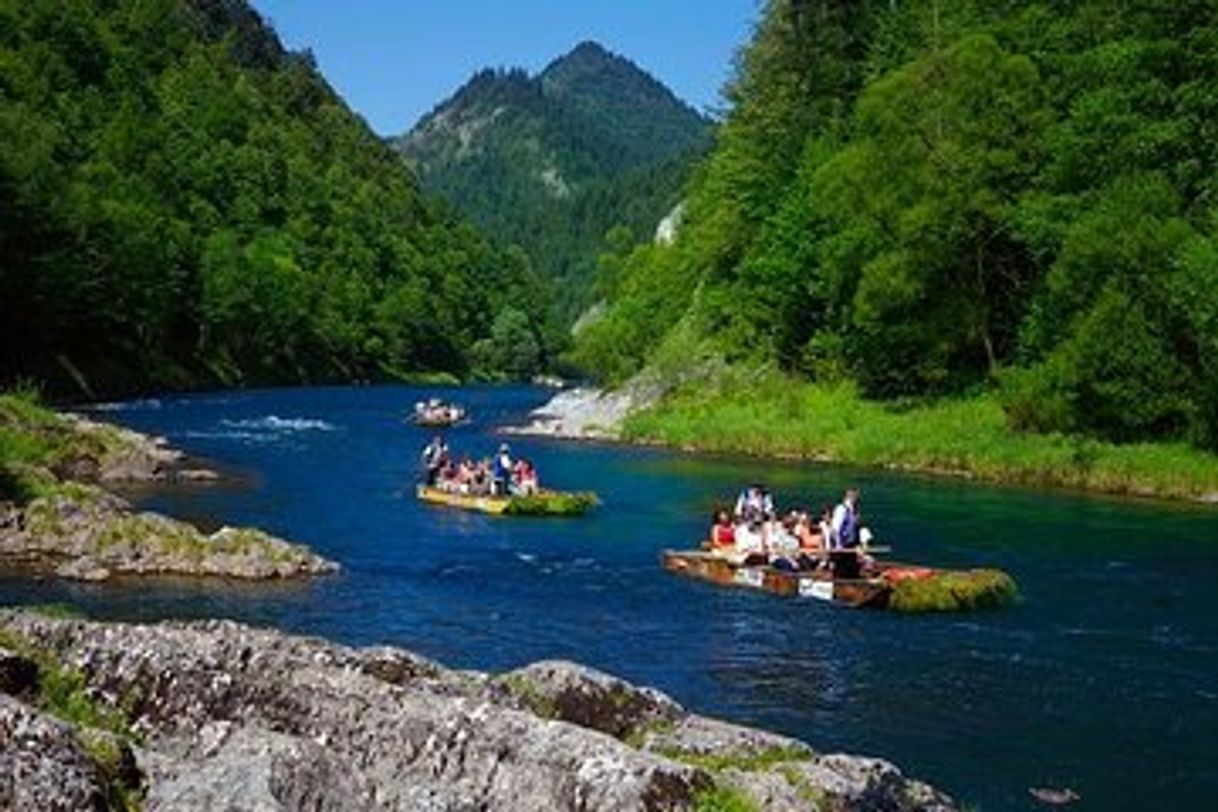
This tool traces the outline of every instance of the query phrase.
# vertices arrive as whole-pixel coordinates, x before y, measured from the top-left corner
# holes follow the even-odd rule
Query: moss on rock
[[[669,758],[716,773],[728,770],[737,770],[745,772],[755,772],[768,770],[779,765],[811,759],[816,755],[810,748],[800,745],[770,747],[756,752],[746,753],[731,752],[715,753],[693,753],[675,748],[665,747],[657,748],[658,753]]]

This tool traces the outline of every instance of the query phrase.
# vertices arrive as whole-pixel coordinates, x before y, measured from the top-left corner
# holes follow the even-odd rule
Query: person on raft
[[[715,512],[710,533],[710,542],[712,550],[721,550],[734,547],[736,542],[735,527],[727,510],[720,509]]]
[[[769,492],[763,485],[754,483],[741,492],[736,502],[734,513],[736,524],[736,546],[741,552],[764,554],[769,546],[771,525],[775,515],[772,497]]]
[[[484,458],[476,462],[467,454],[463,455],[459,463],[454,462],[442,437],[438,435],[424,450],[423,457],[427,472],[426,484],[447,492],[461,495],[502,497],[535,495],[540,492],[538,472],[529,460],[521,459],[513,461],[508,445],[502,444],[492,458]]]
[[[448,463],[448,448],[442,436],[437,434],[424,450],[422,456],[426,471],[426,484],[432,486],[437,483],[440,472]]]
[[[512,478],[513,464],[508,444],[504,443],[500,445],[494,458],[492,468],[493,473],[491,495],[507,495],[510,482]]]
[[[846,488],[842,501],[833,510],[829,531],[828,542],[829,558],[834,577],[848,579],[861,577],[863,565],[871,562],[865,554],[865,546],[870,540],[870,531],[861,526],[861,515],[859,509],[859,490],[855,487]]]
[[[430,398],[427,402],[419,401],[414,404],[415,419],[424,422],[442,422],[455,423],[464,418],[464,411],[461,407],[451,404],[445,404],[438,398]]]
[[[511,491],[514,495],[525,496],[536,495],[539,491],[539,481],[536,469],[530,460],[521,458],[515,463],[512,473]]]
[[[864,552],[871,533],[862,526],[858,507],[859,493],[857,488],[849,488],[837,508],[824,505],[817,521],[803,511],[793,510],[784,515],[781,521],[776,518],[771,495],[762,485],[754,484],[742,491],[731,514],[723,509],[715,511],[706,549],[739,565],[769,565],[786,571],[806,571],[829,567],[837,578],[859,578],[863,567],[872,561]]]

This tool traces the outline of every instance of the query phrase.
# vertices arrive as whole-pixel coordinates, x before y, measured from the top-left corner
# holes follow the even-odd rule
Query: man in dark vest
[[[851,487],[845,491],[842,502],[834,509],[831,524],[832,532],[829,540],[830,561],[835,578],[858,578],[860,574],[859,538],[860,520],[858,507],[859,493],[857,488]]]

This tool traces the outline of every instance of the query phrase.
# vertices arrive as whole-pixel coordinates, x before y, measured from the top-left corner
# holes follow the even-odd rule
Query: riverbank
[[[75,415],[52,413],[25,396],[4,395],[0,397],[0,566],[75,580],[100,581],[115,575],[174,575],[262,580],[319,575],[338,571],[338,565],[319,556],[303,545],[293,544],[255,529],[226,527],[207,535],[192,525],[157,514],[137,511],[129,502],[104,487],[175,483],[201,487],[219,480],[221,475],[158,439]]]
[[[303,808],[681,810],[955,810],[952,799],[881,760],[816,752],[802,742],[690,713],[668,696],[571,663],[544,661],[500,675],[450,670],[406,650],[384,647],[358,649],[222,621],[136,625],[91,622],[30,612],[0,611],[0,766],[0,807],[9,808],[178,809],[184,808],[297,809]]]
[[[851,385],[821,385],[799,382],[774,374],[747,375],[736,373],[679,387],[650,403],[585,389],[578,399],[560,396],[538,410],[533,423],[519,432],[579,439],[616,440],[697,451],[820,461],[959,477],[985,482],[1083,490],[1109,494],[1218,503],[1218,457],[1181,444],[1112,444],[1075,435],[1020,433],[1010,428],[999,404],[988,394],[899,407],[863,399]],[[581,425],[595,420],[595,431],[580,431]],[[573,403],[581,410],[574,420],[567,413]],[[613,410],[595,411],[599,403],[613,403]]]

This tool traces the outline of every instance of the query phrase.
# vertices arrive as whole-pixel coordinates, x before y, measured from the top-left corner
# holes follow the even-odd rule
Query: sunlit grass
[[[821,385],[798,382],[780,375],[733,372],[713,385],[681,389],[654,408],[630,416],[623,430],[627,438],[711,451],[821,459],[845,463],[957,474],[988,481],[1087,489],[1115,493],[1189,499],[1218,494],[1218,457],[1182,444],[1156,443],[1117,445],[1084,437],[1017,432],[1009,427],[999,403],[988,394],[923,403],[894,405],[862,399],[851,384]]]

